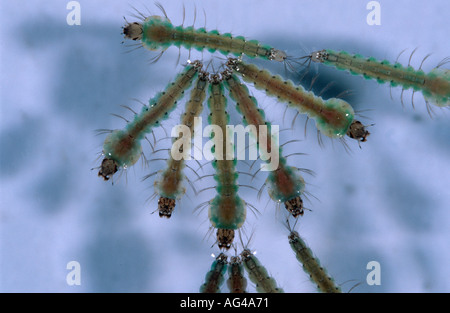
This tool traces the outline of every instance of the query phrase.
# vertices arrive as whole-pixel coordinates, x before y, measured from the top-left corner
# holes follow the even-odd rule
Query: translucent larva
[[[229,289],[230,293],[246,293],[247,280],[244,276],[244,268],[241,260],[239,256],[233,256],[230,261],[228,269],[228,276],[227,285]]]
[[[236,59],[229,59],[227,65],[236,73],[240,74],[244,81],[249,82],[254,84],[255,88],[263,90],[269,95],[275,96],[279,100],[288,103],[289,106],[315,120],[316,126],[319,131],[329,137],[334,138],[339,138],[349,134],[350,127],[354,122],[354,112],[352,107],[345,101],[341,99],[333,98],[326,100],[314,95],[311,91],[307,91],[300,85],[296,86],[290,81],[282,79],[282,77],[273,75],[266,70],[260,69],[256,66],[252,64],[247,64],[240,60]]]
[[[305,181],[298,173],[297,169],[287,165],[286,160],[282,155],[281,149],[276,142],[272,140],[271,136],[260,136],[259,125],[265,125],[270,127],[270,123],[265,120],[263,111],[258,108],[256,99],[250,95],[246,86],[240,83],[239,79],[234,74],[225,72],[224,74],[225,80],[225,86],[229,89],[231,98],[236,102],[237,108],[244,118],[244,123],[255,126],[256,134],[252,134],[257,138],[258,145],[260,141],[266,141],[267,151],[279,151],[278,164],[274,170],[270,171],[267,180],[269,187],[269,194],[272,199],[279,203],[284,203],[287,210],[296,217],[303,214],[303,203],[301,195],[305,187]],[[260,153],[265,153],[265,150],[260,150]]]
[[[284,291],[283,289],[278,287],[276,282],[274,278],[268,275],[268,273],[265,267],[261,265],[260,261],[256,257],[249,249],[244,249],[241,254],[242,261],[251,281],[256,284],[256,288],[257,292],[274,293],[283,293]]]
[[[291,231],[288,237],[290,246],[295,253],[297,259],[303,266],[304,271],[310,276],[311,281],[315,283],[317,287],[321,292],[332,293],[341,293],[341,288],[335,284],[334,280],[328,275],[326,270],[320,264],[319,260],[313,254],[311,250],[305,243],[296,231]]]
[[[422,69],[416,70],[412,66],[405,67],[399,63],[392,64],[386,60],[382,61],[377,61],[374,57],[366,58],[358,54],[352,55],[344,51],[338,52],[331,50],[320,50],[322,51],[313,52],[310,56],[311,61],[333,66],[341,70],[346,70],[355,75],[361,75],[367,79],[376,79],[378,83],[384,83],[388,82],[392,86],[402,86],[404,90],[412,88],[415,91],[421,91],[426,101],[441,107],[450,106],[450,71],[445,69],[435,68],[427,74]]]
[[[227,269],[227,257],[224,253],[220,253],[219,255],[212,264],[210,271],[206,274],[205,279],[205,283],[201,286],[199,291],[202,293],[220,293],[220,288],[224,281],[224,275]]]
[[[160,199],[158,201],[158,207],[159,215],[162,217],[170,218],[175,207],[177,198],[185,192],[182,183],[184,178],[183,171],[185,164],[184,158],[178,159],[174,159],[171,152],[167,163],[167,167],[155,183],[155,190],[160,195]],[[208,83],[208,74],[201,71],[194,87],[191,92],[189,101],[187,102],[185,112],[182,116],[181,120],[181,124],[186,126],[190,129],[191,139],[194,131],[194,118],[199,116],[203,109],[203,103],[206,97],[206,90]],[[180,136],[175,140],[180,140]],[[184,151],[178,151],[181,153]]]
[[[285,61],[287,57],[286,53],[267,45],[261,45],[257,40],[247,40],[241,36],[234,37],[230,33],[220,34],[217,30],[207,31],[203,28],[195,29],[192,27],[174,26],[167,17],[155,16],[149,16],[141,23],[135,22],[129,23],[124,27],[123,32],[126,38],[134,40],[140,40],[143,46],[150,50],[164,50],[173,45],[178,47],[183,46],[188,49],[194,48],[200,51],[206,49],[210,52],[218,51],[225,55],[233,54],[237,56],[244,54],[252,58],[258,57],[259,58],[281,62]]]
[[[211,112],[208,120],[210,124],[218,126],[221,130],[222,137],[215,133],[213,138],[214,142],[213,152],[216,156],[212,163],[215,170],[215,175],[217,195],[210,203],[208,212],[210,221],[213,227],[218,229],[217,236],[219,248],[230,249],[234,237],[234,230],[239,229],[245,221],[246,215],[246,206],[244,201],[239,197],[237,181],[238,175],[235,170],[235,166],[236,160],[227,158],[227,150],[234,151],[234,146],[230,140],[230,136],[227,135],[228,131],[227,125],[229,117],[226,111],[226,98],[223,93],[224,89],[223,84],[216,74],[211,81],[209,90],[210,96],[208,102],[208,106]]]
[[[196,61],[186,66],[183,72],[177,76],[175,80],[167,86],[166,90],[157,94],[154,98],[150,100],[148,106],[144,106],[140,114],[136,114],[133,121],[127,124],[126,128],[121,130],[116,130],[110,133],[105,140],[103,147],[104,160],[102,162],[98,175],[107,180],[120,168],[126,168],[135,164],[139,159],[142,152],[141,141],[148,132],[155,126],[159,126],[160,120],[167,118],[169,114],[174,108],[177,101],[189,87],[196,76],[198,71],[202,66],[201,61]]]

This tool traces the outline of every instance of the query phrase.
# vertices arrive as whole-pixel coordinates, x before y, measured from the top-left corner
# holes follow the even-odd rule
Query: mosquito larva
[[[158,209],[160,217],[170,218],[174,210],[176,203],[176,199],[185,192],[182,183],[184,177],[182,173],[185,165],[185,158],[174,159],[171,152],[167,164],[167,168],[163,171],[161,177],[155,181],[155,188],[160,197],[158,201]],[[195,85],[191,92],[190,98],[186,105],[185,112],[182,116],[181,121],[181,125],[185,125],[189,128],[191,136],[188,138],[192,138],[194,130],[194,118],[199,116],[203,109],[203,103],[206,97],[206,88],[208,84],[208,74],[201,71]],[[178,152],[183,153],[184,144]],[[180,140],[180,135],[179,137],[175,140]]]
[[[220,293],[220,288],[224,281],[224,275],[227,269],[227,257],[224,253],[220,253],[219,255],[212,264],[210,271],[209,270],[205,277],[205,282],[200,288],[200,293]]]
[[[427,75],[422,69],[416,70],[412,66],[405,67],[399,63],[392,64],[386,60],[379,61],[372,57],[366,58],[358,54],[352,55],[344,51],[338,52],[331,50],[322,50],[313,53],[309,56],[311,61],[333,66],[340,70],[346,70],[355,75],[361,75],[367,79],[376,79],[378,83],[389,83],[394,87],[400,85],[404,90],[412,88],[415,91],[421,91],[426,101],[442,107],[450,105],[450,71],[445,69],[437,68],[433,69]]]
[[[174,26],[167,17],[155,16],[148,16],[142,23],[135,22],[129,23],[124,27],[123,31],[125,38],[133,40],[140,40],[143,46],[150,50],[164,50],[173,45],[178,47],[183,46],[188,49],[194,48],[200,51],[206,49],[210,52],[218,51],[225,55],[232,54],[236,56],[244,54],[252,58],[258,57],[263,59],[284,62],[287,58],[286,53],[267,45],[261,45],[257,40],[247,40],[241,36],[234,37],[230,33],[220,34],[217,30],[207,31],[203,28],[195,29],[192,27]]]
[[[241,260],[239,256],[233,256],[230,261],[228,269],[228,275],[229,277],[227,281],[227,285],[229,289],[230,293],[246,293],[247,280],[244,276],[244,268]]]
[[[133,121],[127,124],[125,129],[112,131],[107,137],[104,142],[103,149],[104,159],[102,162],[98,175],[107,180],[120,168],[126,168],[135,164],[139,159],[142,152],[141,141],[148,132],[155,126],[159,126],[161,120],[167,118],[169,114],[174,108],[178,100],[189,87],[196,76],[198,71],[202,66],[201,61],[195,61],[185,67],[183,72],[177,76],[175,80],[167,86],[166,90],[157,94],[154,98],[150,100],[148,106],[144,106],[140,114],[136,114]]]
[[[261,265],[260,261],[256,257],[249,249],[244,249],[241,254],[242,261],[251,281],[256,284],[256,288],[257,292],[274,293],[283,293],[284,291],[283,289],[278,287],[274,278],[268,275],[268,273],[265,267]]]
[[[275,141],[274,143],[270,135],[261,136],[259,126],[265,125],[270,127],[270,123],[266,122],[263,111],[257,107],[257,100],[253,97],[249,95],[247,87],[240,83],[239,79],[233,74],[229,72],[224,72],[225,82],[225,86],[229,89],[231,98],[236,102],[238,111],[244,116],[244,123],[255,126],[256,134],[252,134],[257,138],[258,143],[265,141],[266,143],[267,151],[274,151],[278,150],[278,164],[274,170],[270,171],[267,180],[269,184],[269,196],[275,201],[279,203],[284,203],[287,210],[295,217],[303,214],[303,203],[301,195],[305,187],[305,182],[301,175],[297,173],[296,169],[286,164],[286,159],[282,156],[281,149]],[[266,153],[262,148],[259,153]]]
[[[288,237],[290,246],[295,253],[297,259],[303,266],[304,271],[310,276],[311,281],[315,283],[320,291],[327,293],[341,293],[341,288],[335,284],[333,279],[328,275],[326,270],[320,264],[319,260],[313,254],[310,248],[306,244],[296,231],[291,231]]]
[[[227,66],[242,77],[244,81],[249,82],[254,84],[255,88],[263,90],[269,95],[275,96],[279,100],[288,103],[288,106],[293,108],[299,112],[307,114],[309,118],[315,119],[317,129],[322,133],[332,138],[339,138],[347,135],[352,138],[358,138],[360,137],[351,133],[354,127],[350,127],[358,121],[354,121],[354,112],[352,107],[346,101],[336,98],[332,98],[325,100],[315,95],[310,91],[306,91],[301,85],[295,86],[292,81],[284,80],[282,77],[273,75],[266,70],[260,69],[254,65],[245,63],[237,59],[228,59]],[[365,129],[363,130],[367,135],[363,138],[367,137],[368,133]]]
[[[226,111],[226,106],[227,102],[223,92],[224,88],[222,83],[217,75],[213,75],[210,85],[210,97],[208,101],[208,106],[211,112],[208,120],[210,124],[219,127],[221,135],[214,133],[214,145],[212,149],[216,159],[212,163],[215,170],[214,177],[217,183],[216,189],[217,193],[216,197],[210,202],[208,213],[211,224],[217,229],[217,237],[219,248],[230,249],[234,237],[234,230],[239,229],[245,221],[246,217],[246,203],[238,196],[238,188],[237,181],[238,175],[235,170],[235,166],[236,160],[228,158],[228,150],[234,151],[234,146],[230,140],[227,125],[230,117]]]

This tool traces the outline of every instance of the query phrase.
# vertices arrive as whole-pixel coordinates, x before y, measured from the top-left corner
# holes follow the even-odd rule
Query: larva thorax
[[[220,287],[224,281],[224,275],[227,269],[227,257],[224,253],[220,253],[219,255],[212,264],[210,271],[209,270],[205,277],[205,282],[200,288],[201,293],[220,293]]]

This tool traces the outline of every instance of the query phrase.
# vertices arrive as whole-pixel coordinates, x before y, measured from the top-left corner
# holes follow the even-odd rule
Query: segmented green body
[[[212,264],[210,271],[206,274],[205,278],[205,282],[200,288],[200,293],[220,293],[220,288],[224,281],[224,275],[227,269],[227,257],[225,254],[221,253]]]
[[[252,254],[250,250],[246,249],[241,253],[242,261],[251,281],[256,284],[256,288],[257,292],[272,293],[282,293],[285,291],[281,288],[277,287],[275,279],[269,276],[267,271],[265,267],[261,265],[260,261]]]
[[[331,50],[323,50],[312,54],[312,60],[318,62],[335,67],[340,70],[346,70],[355,75],[361,75],[367,79],[376,79],[378,83],[390,83],[391,86],[401,86],[405,89],[412,89],[415,91],[421,91],[426,100],[438,106],[446,106],[450,105],[450,70],[436,69],[427,74],[421,70],[415,70],[412,66],[405,67],[399,63],[392,64],[388,61],[379,61],[372,57],[366,58],[358,54],[352,55],[344,51],[338,52]]]
[[[150,100],[148,106],[144,106],[140,114],[136,114],[133,121],[127,124],[124,130],[116,130],[107,136],[104,143],[103,150],[105,157],[114,161],[120,166],[125,167],[135,164],[139,158],[142,150],[140,142],[149,131],[155,126],[159,126],[160,121],[167,118],[169,114],[174,108],[178,100],[184,92],[189,87],[196,76],[201,63],[197,61],[186,67],[183,72],[176,77],[175,81],[168,85],[165,91],[158,93],[154,98]]]
[[[229,116],[226,112],[226,99],[223,93],[223,84],[220,82],[212,82],[210,85],[210,97],[208,101],[208,106],[210,110],[209,122],[210,124],[219,126],[222,131],[223,136],[223,140],[215,135],[214,147],[212,152],[219,152],[219,145],[221,148],[221,156],[216,155],[216,159],[212,162],[216,173],[214,177],[217,182],[217,195],[211,202],[209,208],[209,217],[212,224],[215,228],[222,229],[239,229],[245,221],[246,215],[246,209],[244,201],[239,197],[237,181],[238,175],[235,170],[236,159],[227,159],[227,146],[234,151],[234,147],[226,135],[228,131],[226,126],[229,120]]]
[[[301,86],[296,86],[290,81],[286,81],[280,76],[276,76],[265,70],[260,69],[256,66],[252,64],[248,64],[236,59],[230,59],[227,64],[237,73],[241,75],[244,81],[253,83],[255,88],[263,90],[269,95],[277,97],[281,101],[288,103],[288,106],[293,108],[302,113],[306,114],[315,121],[317,129],[322,133],[332,138],[345,136],[354,118],[354,112],[352,107],[345,101],[341,99],[333,98],[325,100],[320,97],[315,96],[313,92],[308,92]]]
[[[172,45],[178,46],[183,46],[188,49],[194,48],[200,51],[206,49],[210,52],[218,51],[225,55],[232,54],[237,56],[244,54],[252,58],[257,57],[264,59],[282,61],[286,57],[284,53],[267,45],[261,45],[257,40],[247,40],[241,36],[234,37],[229,33],[221,34],[216,30],[207,32],[204,28],[195,29],[191,27],[174,26],[169,20],[158,16],[151,16],[144,21],[142,25],[142,42],[144,46],[151,50],[166,49]]]
[[[341,293],[341,287],[337,286],[332,278],[328,276],[327,272],[320,264],[319,260],[313,256],[313,254],[311,250],[305,243],[296,231],[292,231],[289,236],[289,243],[292,249],[295,253],[298,260],[303,266],[304,271],[310,276],[311,281],[315,283],[320,291],[328,293]]]
[[[160,179],[155,183],[159,196],[171,199],[176,199],[183,190],[182,185],[183,176],[182,171],[185,165],[184,158],[177,160],[172,157],[171,153],[167,162],[167,167],[162,174]],[[185,112],[182,116],[181,120],[181,124],[186,126],[190,129],[191,139],[194,131],[194,118],[199,116],[203,109],[203,102],[206,97],[206,88],[208,84],[207,78],[199,75],[195,87],[192,89],[189,101],[186,104]],[[175,139],[180,140],[181,135]]]
[[[304,180],[293,167],[287,165],[286,160],[282,155],[282,150],[277,143],[272,141],[272,137],[269,135],[265,138],[260,137],[259,125],[266,125],[270,130],[270,124],[265,119],[263,110],[257,108],[257,100],[253,97],[249,95],[248,88],[240,82],[236,75],[232,74],[225,78],[225,86],[229,89],[231,98],[236,102],[238,111],[243,115],[245,124],[250,125],[254,125],[256,129],[256,134],[252,134],[257,138],[258,146],[264,139],[267,143],[267,151],[275,151],[276,148],[279,152],[279,159],[278,166],[272,171],[270,171],[267,180],[270,184],[269,193],[272,199],[278,202],[286,202],[300,196],[305,186]],[[265,151],[260,150],[262,154]]]
[[[232,257],[228,269],[228,275],[229,277],[227,281],[227,285],[231,293],[246,293],[247,281],[244,275],[244,268],[242,262],[238,256]]]

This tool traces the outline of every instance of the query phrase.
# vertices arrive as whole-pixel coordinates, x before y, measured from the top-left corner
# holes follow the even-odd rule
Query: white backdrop
[[[133,98],[145,102],[168,84],[182,68],[176,64],[179,49],[170,47],[156,65],[147,63],[155,53],[142,49],[127,53],[131,48],[121,44],[123,19],[134,20],[132,5],[145,14],[161,14],[153,3],[140,1],[81,1],[81,26],[66,25],[67,1],[7,1],[1,0],[1,62],[0,207],[1,239],[0,292],[197,292],[212,261],[211,253],[219,253],[212,238],[205,237],[209,224],[206,210],[193,213],[195,206],[214,197],[214,189],[195,196],[190,188],[170,220],[162,220],[155,214],[156,200],[145,201],[153,193],[151,180],[141,182],[141,177],[164,167],[164,161],[153,161],[145,170],[139,162],[113,186],[97,177],[96,168],[104,136],[96,136],[94,130],[102,128],[116,129],[124,126],[124,121],[109,114],[114,113],[131,118],[130,112],[119,106],[126,105],[137,109],[141,106]],[[306,139],[304,135],[304,119],[297,118],[294,132],[283,132],[281,143],[296,138],[302,142],[286,145],[286,153],[304,152],[308,155],[289,158],[289,163],[316,171],[315,177],[305,175],[308,191],[314,195],[306,205],[309,209],[299,223],[299,231],[345,292],[360,283],[352,292],[450,292],[449,211],[450,131],[448,110],[436,110],[433,119],[429,118],[421,93],[414,94],[415,110],[411,106],[411,90],[404,93],[404,109],[400,101],[401,88],[393,88],[391,101],[388,87],[323,66],[313,66],[306,80],[307,88],[312,75],[319,74],[314,90],[318,92],[331,81],[335,83],[324,96],[332,97],[347,89],[353,93],[345,99],[370,120],[361,118],[365,124],[375,123],[367,141],[360,150],[356,142],[348,141],[353,152],[347,153],[338,142],[325,141],[325,148],[318,146],[313,123],[309,123]],[[241,35],[287,51],[289,55],[300,56],[324,48],[346,51],[393,61],[405,49],[399,60],[406,65],[412,49],[419,47],[410,64],[417,68],[425,55],[433,53],[423,66],[427,72],[448,55],[450,27],[445,13],[450,9],[449,1],[381,1],[381,26],[369,26],[366,22],[368,1],[246,1],[233,1],[186,1],[186,25],[192,24],[195,4],[197,11],[196,26]],[[287,241],[287,233],[273,204],[266,195],[259,201],[254,190],[242,187],[240,196],[260,209],[262,216],[256,219],[248,212],[247,233],[255,232],[251,245],[260,260],[286,292],[312,292],[316,289],[296,261]],[[285,105],[251,88],[270,121],[282,128],[289,127],[294,112],[289,110],[284,123],[282,118]],[[381,266],[381,286],[366,285],[366,264],[377,260]],[[76,260],[81,266],[81,286],[68,286],[66,264]],[[173,23],[178,26],[182,21],[181,1],[161,1]],[[287,74],[282,65],[256,60],[259,65],[299,82],[299,75]],[[168,129],[178,122],[184,99],[166,124]],[[213,179],[196,182],[197,189],[213,186]],[[265,175],[260,172],[252,183],[258,189],[264,181]],[[240,122],[230,100],[231,121]],[[166,158],[166,151],[152,157],[146,145],[147,158]],[[208,62],[210,53],[190,55]],[[182,48],[180,62],[187,61],[188,52]],[[240,175],[240,184],[249,184],[247,177]],[[209,174],[212,170],[209,164],[200,174]],[[157,148],[167,148],[170,144],[165,140]],[[239,165],[239,171],[249,171],[245,165]]]

